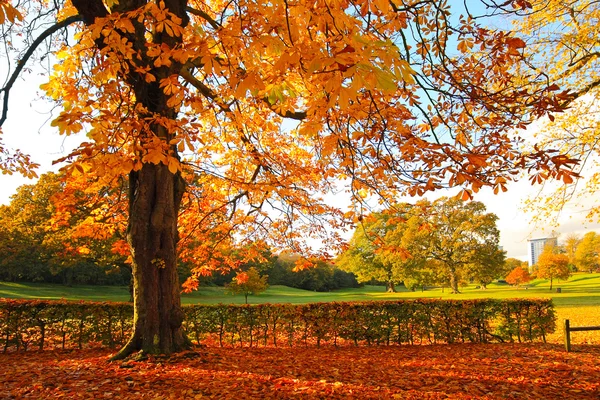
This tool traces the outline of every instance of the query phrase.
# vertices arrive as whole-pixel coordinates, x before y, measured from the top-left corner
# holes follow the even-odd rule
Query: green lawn
[[[472,285],[462,288],[462,294],[450,294],[447,288],[443,290],[439,288],[413,292],[401,288],[398,293],[386,293],[384,287],[376,286],[367,286],[356,289],[347,289],[323,293],[295,289],[283,286],[272,286],[266,292],[256,296],[249,296],[249,302],[253,304],[262,303],[302,303],[336,301],[385,300],[422,298],[464,299],[483,298],[548,297],[553,298],[557,307],[568,306],[600,306],[600,274],[575,274],[568,281],[554,282],[554,289],[549,291],[549,282],[545,280],[537,280],[530,283],[527,289],[517,289],[506,284],[490,284],[487,290],[481,290]],[[38,299],[58,299],[104,301],[129,301],[129,294],[127,287],[109,286],[81,286],[67,287],[62,285],[0,282],[0,297]],[[227,295],[221,287],[202,287],[199,291],[183,295],[183,304],[244,303],[243,296]],[[562,293],[556,293],[555,287],[561,287]]]

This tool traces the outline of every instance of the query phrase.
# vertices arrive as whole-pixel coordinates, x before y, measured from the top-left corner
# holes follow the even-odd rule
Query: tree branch
[[[40,44],[50,36],[59,30],[66,27],[72,23],[76,22],[83,21],[82,17],[78,15],[74,16],[71,16],[62,21],[58,22],[44,31],[40,36],[38,36],[27,50],[23,57],[17,64],[16,68],[11,75],[8,81],[4,87],[0,89],[0,93],[4,92],[4,95],[2,107],[2,114],[0,118],[0,128],[7,119],[9,98],[10,91],[16,80],[31,57]]]
[[[230,106],[219,98],[209,87],[195,77],[191,73],[190,69],[197,66],[186,64],[180,69],[180,76],[186,81],[197,89],[206,97],[214,101],[222,111],[231,112]],[[268,101],[265,97],[263,101],[267,103],[273,112],[282,117],[301,121],[307,118],[307,114],[305,111],[293,111],[287,110],[283,113],[278,112]]]
[[[187,8],[186,6],[186,11],[192,14],[200,17],[206,21],[216,30],[220,29],[221,25],[207,14],[207,13],[201,10],[198,10],[188,6]]]
[[[594,89],[600,86],[600,80],[596,80],[587,85],[580,90],[576,92],[572,92],[568,94],[571,96],[571,97],[569,101],[562,105],[567,105],[571,103],[573,101],[579,98],[588,93]]]

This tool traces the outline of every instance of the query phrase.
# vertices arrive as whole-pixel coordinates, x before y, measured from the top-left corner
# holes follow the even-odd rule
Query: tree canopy
[[[403,238],[407,225],[407,220],[412,217],[412,204],[400,204],[385,212],[374,213],[366,216],[356,229],[349,243],[349,247],[338,257],[336,264],[344,270],[354,273],[359,282],[368,282],[373,280],[386,283],[388,291],[394,292],[397,284],[415,276],[422,259],[413,258],[407,248],[407,244]]]
[[[61,161],[69,161],[65,173],[95,176],[100,186],[126,181],[128,219],[126,235],[131,254],[134,283],[134,334],[116,358],[141,350],[152,353],[177,351],[190,344],[183,335],[176,263],[179,240],[196,236],[199,261],[194,274],[206,273],[233,242],[267,241],[301,250],[304,239],[315,236],[328,243],[336,242],[335,230],[362,217],[360,206],[370,194],[389,200],[401,194],[419,195],[442,187],[462,187],[464,199],[485,185],[500,191],[524,168],[540,179],[553,177],[571,182],[575,160],[548,151],[520,152],[520,139],[507,131],[562,108],[568,96],[534,68],[525,73],[524,41],[509,32],[487,28],[482,19],[463,8],[454,9],[444,0],[406,1],[325,0],[307,1],[88,0],[54,1],[28,0],[12,3],[2,0],[6,60],[13,60],[3,87],[0,126],[9,117],[10,91],[32,60],[47,58],[53,66],[43,90],[62,110],[50,123],[63,135],[83,135],[82,145]],[[31,173],[31,163],[24,154],[1,149],[3,169]],[[345,186],[357,208],[344,211],[325,202],[325,195]],[[529,8],[529,2],[510,2],[511,13]],[[179,230],[180,221],[190,228],[186,233]],[[490,14],[505,11],[491,5]]]
[[[600,264],[600,237],[597,233],[592,231],[585,234],[579,243],[574,253],[574,263],[578,269],[590,272],[592,272],[598,268]]]
[[[454,198],[441,198],[433,202],[422,200],[413,205],[409,204],[396,205],[386,211],[369,215],[356,230],[349,244],[349,248],[339,257],[338,264],[343,268],[356,274],[359,281],[377,280],[387,282],[390,289],[394,282],[404,281],[413,287],[437,283],[449,285],[454,293],[458,293],[459,281],[476,280],[484,287],[493,280],[504,276],[505,269],[504,252],[498,248],[499,232],[496,226],[496,216],[485,212],[485,206],[479,202],[467,202]]]
[[[435,261],[441,267],[441,272],[453,293],[459,293],[459,282],[472,278],[476,279],[484,286],[493,279],[503,276],[502,271],[505,256],[503,251],[499,249],[499,231],[496,226],[497,217],[493,214],[486,212],[484,203],[474,201],[465,202],[455,198],[441,198],[434,201],[422,200],[416,203],[415,208],[422,215],[420,223],[412,224],[407,234],[411,245],[411,252],[413,256]]]
[[[600,123],[597,103],[600,96],[600,44],[597,39],[600,34],[600,28],[597,22],[600,17],[600,3],[592,0],[534,0],[529,2],[532,7],[522,14],[522,18],[513,18],[514,28],[527,44],[524,50],[530,57],[530,66],[546,76],[547,80],[570,90],[570,99],[566,112],[554,115],[544,123],[540,123],[534,141],[536,148],[554,148],[582,161],[577,168],[586,181],[566,179],[563,185],[550,185],[537,196],[529,202],[529,208],[535,209],[538,219],[557,215],[568,201],[594,196],[600,186],[600,163],[597,133]],[[591,207],[585,206],[588,218],[593,220],[597,219],[599,208],[592,203]]]

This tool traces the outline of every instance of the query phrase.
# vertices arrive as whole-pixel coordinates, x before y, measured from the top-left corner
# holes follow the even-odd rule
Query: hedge
[[[184,327],[189,338],[198,343],[215,343],[220,346],[300,346],[328,344],[339,345],[377,345],[408,344],[514,342],[546,340],[546,335],[554,331],[556,322],[552,301],[548,299],[513,299],[507,300],[485,299],[459,301],[421,299],[415,300],[364,302],[337,302],[294,305],[287,304],[233,305],[193,305],[184,307],[185,316]],[[0,343],[4,351],[53,348],[79,348],[105,346],[114,347],[123,345],[131,333],[133,308],[131,303],[107,303],[0,299],[0,329],[2,336]]]

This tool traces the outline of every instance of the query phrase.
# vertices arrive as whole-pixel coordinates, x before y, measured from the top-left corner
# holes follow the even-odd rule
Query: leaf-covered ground
[[[600,399],[600,346],[578,346],[575,352],[567,353],[558,345],[524,345],[508,344],[468,345],[455,345],[380,347],[356,347],[227,349],[207,347],[166,359],[152,359],[144,361],[107,362],[108,350],[52,351],[0,354],[0,399],[42,398],[149,399],[169,398],[262,399],[396,399]]]

